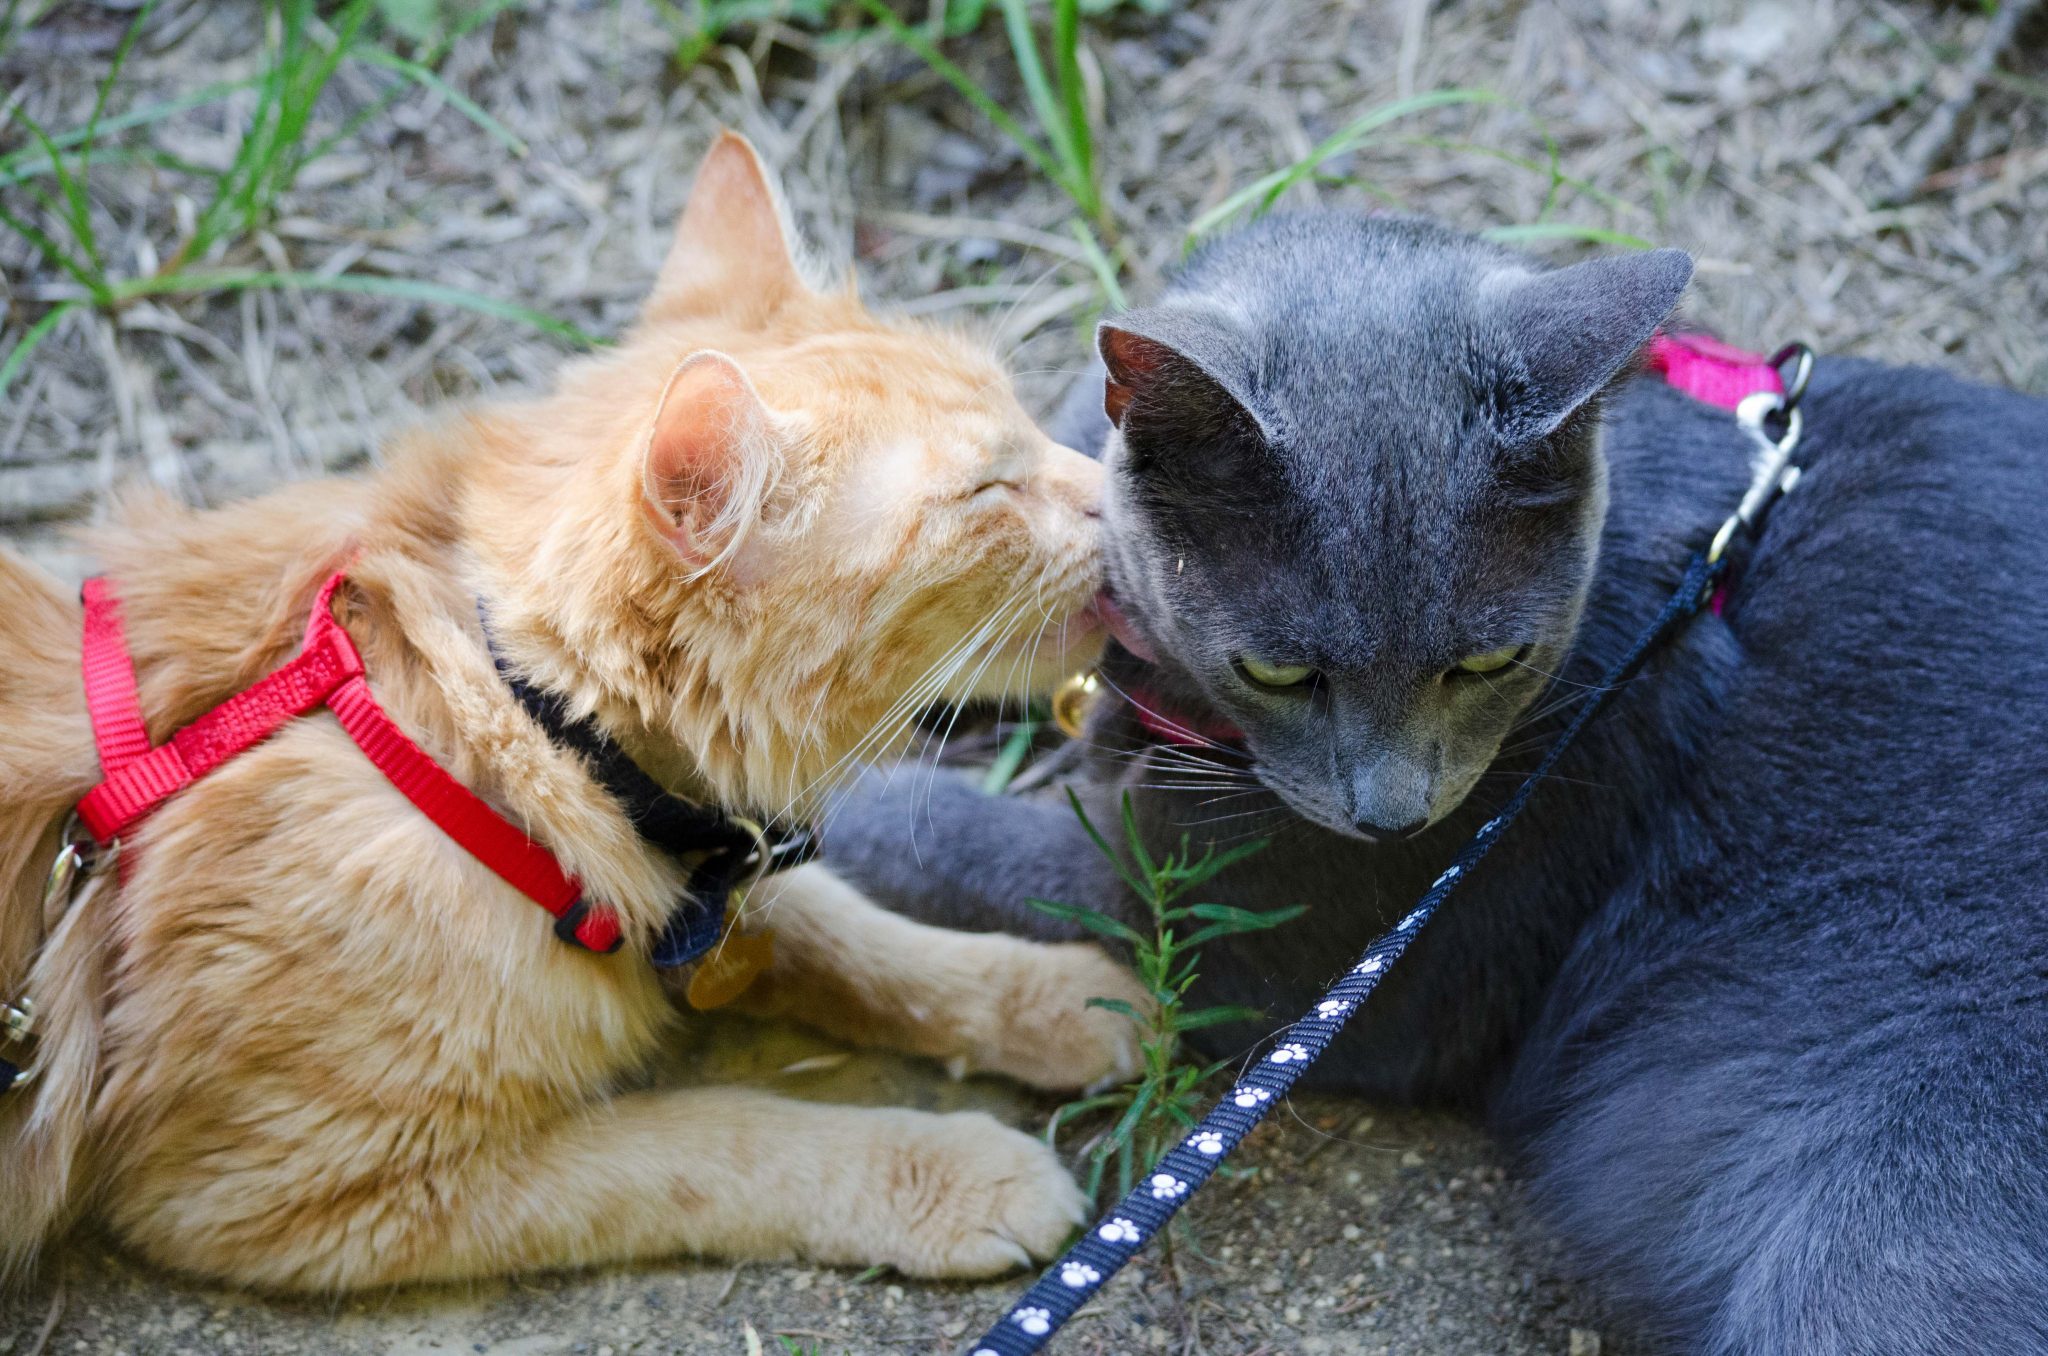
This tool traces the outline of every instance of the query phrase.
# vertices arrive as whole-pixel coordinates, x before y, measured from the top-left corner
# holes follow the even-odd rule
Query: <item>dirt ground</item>
[[[1300,192],[1326,202],[1423,210],[1476,229],[1562,222],[1690,247],[1702,260],[1691,315],[1728,338],[1758,347],[1805,336],[1825,352],[1943,365],[1982,379],[2048,393],[2048,36],[2038,22],[2002,62],[1904,207],[1883,207],[1908,149],[1988,22],[1979,5],[1850,0],[1640,3],[1635,0],[1197,0],[1154,18],[1129,10],[1090,26],[1088,68],[1105,127],[1098,155],[1134,295],[1180,257],[1183,230],[1203,209],[1372,108],[1432,88],[1484,88],[1498,100],[1396,121]],[[798,215],[823,256],[856,265],[867,292],[904,311],[981,328],[1013,355],[1027,399],[1046,406],[1078,363],[1099,292],[1064,202],[981,117],[900,50],[763,27],[678,73],[656,16],[636,0],[516,7],[458,44],[440,74],[526,146],[517,156],[433,92],[408,87],[307,169],[268,227],[217,263],[427,280],[521,302],[604,336],[628,321],[712,128],[737,125],[783,170]],[[1578,1356],[1631,1349],[1565,1274],[1483,1135],[1453,1118],[1315,1099],[1282,1114],[1248,1148],[1254,1174],[1205,1194],[1171,1275],[1157,1256],[1116,1282],[1059,1350],[1278,1356],[1374,1352]],[[565,349],[529,328],[469,311],[374,297],[288,291],[138,303],[111,318],[83,311],[59,327],[0,403],[0,533],[73,578],[90,565],[63,534],[132,479],[207,500],[371,458],[387,432],[452,403],[541,385]],[[980,1329],[1012,1287],[927,1286],[821,1269],[682,1264],[317,1304],[264,1302],[146,1270],[88,1231],[62,1249],[29,1291],[0,1301],[0,1356],[79,1352],[744,1352],[750,1323],[774,1354],[778,1331],[813,1353],[945,1353]],[[991,1083],[953,1084],[900,1061],[854,1058],[820,1070],[809,1037],[722,1029],[665,1075],[755,1078],[804,1095],[995,1108],[1039,1125],[1047,1108]],[[53,129],[80,126],[131,5],[65,4],[0,55],[0,90]],[[112,107],[139,107],[254,71],[256,4],[174,0],[158,9]],[[157,268],[197,192],[174,172],[112,161],[94,167],[93,192],[110,270],[135,277]],[[0,235],[1,349],[75,288]],[[198,164],[222,165],[249,110],[243,93],[160,123],[155,147]],[[331,131],[394,85],[389,71],[344,65],[319,119]],[[999,31],[948,48],[1011,107],[1022,107]],[[20,130],[0,124],[0,153],[22,144]]]
[[[1628,1348],[1601,1335],[1589,1301],[1561,1279],[1559,1261],[1527,1219],[1497,1154],[1477,1130],[1453,1118],[1306,1098],[1253,1137],[1242,1157],[1251,1174],[1218,1181],[1188,1213],[1192,1224],[1169,1269],[1156,1252],[1118,1277],[1055,1349],[1078,1356],[1199,1352],[1222,1356],[1359,1356],[1369,1353],[1430,1353],[1434,1356],[1614,1356]],[[1000,1316],[1022,1278],[975,1286],[926,1284],[825,1268],[684,1263],[377,1295],[330,1304],[265,1300],[168,1276],[124,1258],[106,1239],[87,1233],[71,1241],[31,1292],[0,1303],[0,1356],[28,1356],[44,1324],[55,1318],[46,1351],[161,1356],[183,1353],[326,1353],[354,1356],[490,1353],[494,1356],[744,1356],[750,1324],[771,1356],[782,1356],[776,1333],[816,1356],[946,1356]],[[800,1096],[937,1108],[986,1107],[1019,1123],[1042,1125],[1049,1107],[990,1079],[955,1084],[905,1059],[845,1055],[805,1033],[735,1021],[718,1023],[662,1077],[748,1079]]]

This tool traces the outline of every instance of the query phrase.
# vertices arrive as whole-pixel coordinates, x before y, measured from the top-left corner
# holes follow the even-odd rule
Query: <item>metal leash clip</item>
[[[1753,538],[1770,506],[1796,486],[1803,469],[1792,461],[1804,425],[1800,408],[1814,365],[1814,351],[1802,341],[1785,345],[1771,360],[1771,366],[1782,371],[1788,361],[1795,365],[1783,392],[1759,391],[1744,398],[1736,408],[1736,422],[1758,445],[1758,458],[1752,483],[1736,509],[1715,534],[1707,554],[1708,564],[1718,564],[1738,532]]]
[[[77,898],[84,884],[113,861],[119,844],[102,851],[74,812],[62,827],[60,847],[46,877],[42,899],[45,931],[54,929]],[[0,1093],[18,1090],[30,1082],[36,1071],[33,1056],[36,1035],[37,1005],[27,994],[0,1001],[0,1075]]]
[[[32,1058],[36,1007],[32,999],[24,996],[12,1001],[0,1001],[0,1050],[6,1050],[7,1054],[0,1054],[0,1095],[19,1089],[30,1081],[35,1071]],[[10,1047],[23,1047],[17,1051]]]

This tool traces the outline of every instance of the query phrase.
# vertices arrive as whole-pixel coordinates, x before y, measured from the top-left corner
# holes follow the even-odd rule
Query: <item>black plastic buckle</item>
[[[769,829],[768,833],[771,841],[767,849],[767,860],[762,869],[762,875],[772,874],[791,869],[815,859],[821,850],[821,844],[816,834],[806,826],[786,830]]]
[[[586,898],[579,896],[573,904],[556,919],[553,930],[558,939],[580,948],[602,954],[610,954],[617,951],[623,943],[623,934],[615,938],[611,945],[599,952],[584,942],[578,934],[578,930],[590,911],[590,906]]]

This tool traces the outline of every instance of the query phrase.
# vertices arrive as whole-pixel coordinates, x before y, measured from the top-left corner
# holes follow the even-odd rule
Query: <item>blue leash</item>
[[[1632,647],[1608,669],[1572,720],[1498,814],[1484,824],[1398,925],[1371,943],[1356,966],[1334,983],[1313,1010],[1301,1017],[1180,1144],[1167,1152],[1134,1190],[1049,1269],[972,1348],[972,1356],[1033,1356],[1089,1298],[1157,1233],[1320,1056],[1452,891],[1465,879],[1527,805],[1539,784],[1615,690],[1633,676],[1653,649],[1708,602],[1728,566],[1721,552],[1738,521],[1733,517],[1712,548],[1694,555],[1677,590]],[[1739,526],[1754,529],[1754,512]]]

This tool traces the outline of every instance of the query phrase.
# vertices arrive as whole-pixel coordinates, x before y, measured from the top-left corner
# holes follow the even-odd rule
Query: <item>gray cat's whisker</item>
[[[1188,743],[1224,752],[1234,752],[1229,745],[1212,739],[1198,731],[1183,728],[1180,722],[1173,720],[1171,716],[1153,709],[1140,701],[1105,674],[1101,676],[1102,683],[1132,707],[1172,726],[1184,734]]]
[[[1589,691],[1599,690],[1600,685],[1596,683],[1590,684],[1572,680],[1536,667],[1516,657],[1509,662],[1515,666],[1540,675],[1552,684],[1585,689]]]

